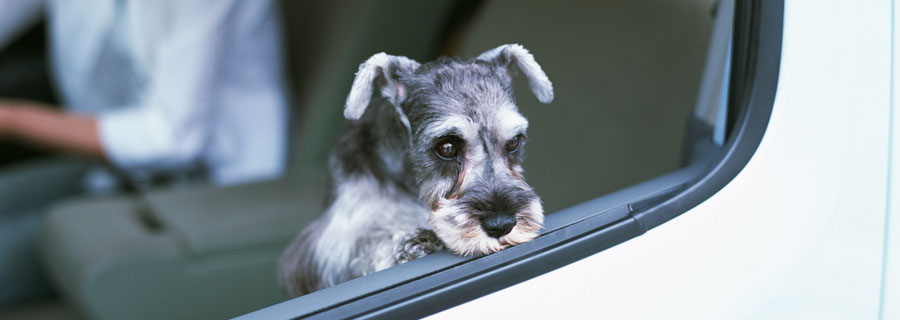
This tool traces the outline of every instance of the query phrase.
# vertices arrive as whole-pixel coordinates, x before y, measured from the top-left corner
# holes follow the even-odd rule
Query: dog
[[[528,50],[518,44],[507,44],[487,51],[473,59],[443,58],[423,64],[405,57],[377,53],[360,65],[342,113],[349,122],[328,160],[332,182],[325,213],[300,233],[280,257],[278,274],[279,282],[293,297],[328,287],[445,249],[464,256],[489,254],[533,239],[538,235],[543,223],[542,201],[524,178],[522,166],[528,121],[517,110],[511,81],[518,69],[527,79],[530,89],[541,103],[550,103],[554,96],[551,82]]]

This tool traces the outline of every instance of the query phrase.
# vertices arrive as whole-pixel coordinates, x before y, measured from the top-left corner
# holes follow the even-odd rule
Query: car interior
[[[44,265],[60,295],[0,313],[2,319],[160,319],[197,319],[235,317],[269,307],[272,317],[295,317],[299,309],[322,310],[335,301],[363,296],[431,271],[458,268],[470,260],[443,252],[293,300],[276,284],[276,261],[290,240],[322,213],[328,183],[326,158],[344,125],[343,104],[359,64],[378,51],[426,62],[441,56],[473,57],[500,44],[517,43],[529,49],[554,84],[556,100],[546,106],[531,95],[522,76],[514,80],[518,108],[530,121],[525,177],[543,199],[548,231],[566,224],[582,209],[682,184],[710,162],[706,152],[720,146],[726,119],[722,92],[727,91],[730,19],[718,18],[723,11],[716,0],[684,0],[529,2],[505,0],[423,1],[282,1],[280,5],[292,99],[289,169],[285,176],[277,180],[223,188],[201,184],[174,186],[111,196],[74,198],[52,205],[40,233],[40,250]],[[250,318],[267,318],[265,312]]]

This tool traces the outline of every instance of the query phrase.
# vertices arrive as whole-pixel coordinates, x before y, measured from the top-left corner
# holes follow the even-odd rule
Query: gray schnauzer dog
[[[443,58],[423,65],[409,58],[377,53],[360,66],[345,105],[344,115],[350,122],[329,160],[333,184],[326,212],[303,231],[284,252],[279,263],[279,282],[294,296],[312,292],[447,248],[460,255],[484,255],[534,239],[542,228],[543,208],[540,199],[524,179],[522,166],[528,121],[518,112],[512,88],[512,78],[517,68],[525,75],[533,92],[543,104],[553,100],[552,84],[529,52],[522,45],[501,45],[470,60]],[[381,93],[373,98],[373,91],[377,88]]]

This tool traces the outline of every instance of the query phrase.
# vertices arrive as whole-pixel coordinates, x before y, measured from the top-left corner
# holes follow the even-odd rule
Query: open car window
[[[461,257],[448,252],[441,252],[250,313],[240,318],[255,319],[320,318],[327,319],[356,317],[373,318],[422,317],[499,290],[597,253],[642,234],[676,217],[705,200],[731,181],[751,158],[765,131],[774,99],[781,48],[783,1],[722,1],[716,6],[714,27],[705,60],[703,78],[699,83],[697,103],[684,107],[693,116],[688,119],[675,119],[686,123],[682,152],[682,165],[676,170],[613,192],[587,190],[596,193],[592,199],[547,212],[544,229],[541,236],[532,241],[484,257]],[[553,69],[547,66],[551,79]],[[607,150],[614,156],[617,150]]]

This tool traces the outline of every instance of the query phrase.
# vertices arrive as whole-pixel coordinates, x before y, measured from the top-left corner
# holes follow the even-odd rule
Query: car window
[[[752,155],[766,127],[778,74],[782,3],[754,1],[659,1],[653,5],[629,3],[539,4],[533,6],[501,1],[482,4],[466,29],[457,53],[468,56],[496,41],[519,42],[528,46],[554,83],[559,99],[550,105],[538,105],[521,78],[516,85],[519,106],[532,124],[526,175],[545,201],[548,212],[543,233],[535,240],[484,257],[466,258],[442,252],[247,314],[247,318],[424,316],[478,297],[596,253],[641,234],[673,218],[707,198],[733,178]]]

